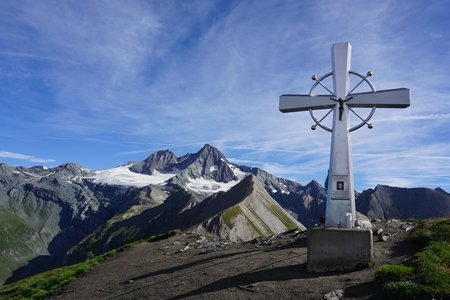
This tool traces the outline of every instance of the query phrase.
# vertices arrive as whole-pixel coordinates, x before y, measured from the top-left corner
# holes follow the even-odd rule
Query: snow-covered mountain
[[[304,186],[296,182],[277,177],[261,169],[233,164],[217,149],[210,145],[206,145],[197,152],[178,157],[168,150],[154,152],[147,159],[106,170],[90,171],[77,164],[69,163],[54,168],[36,167],[28,168],[0,165],[0,284],[8,277],[13,281],[67,262],[67,251],[71,248],[76,257],[82,257],[86,249],[104,250],[138,238],[175,228],[209,232],[223,238],[240,240],[277,233],[294,225],[300,228],[309,227],[318,222],[325,212],[326,191],[318,182],[312,181]],[[402,189],[381,186],[360,193],[356,201],[357,210],[372,217],[414,217],[421,218],[450,215],[450,195],[442,189]]]
[[[241,181],[244,177],[250,173],[242,171],[240,167],[229,162],[219,150],[207,144],[196,153],[186,155],[178,157],[169,150],[159,151],[150,155],[147,159],[108,170],[97,171],[95,174],[94,182],[98,183],[141,187],[150,184],[163,186],[168,185],[180,185],[191,191],[204,197],[208,196],[220,191],[226,192],[232,187]]]
[[[4,246],[2,260],[6,264],[0,268],[0,282],[12,275],[12,281],[29,275],[64,263],[66,252],[98,228],[118,216],[128,218],[139,215],[146,210],[164,203],[166,199],[181,189],[185,191],[200,202],[219,192],[227,192],[251,173],[255,174],[262,184],[273,191],[284,190],[289,183],[275,177],[273,183],[270,175],[262,170],[243,167],[233,164],[217,149],[208,144],[197,152],[179,157],[167,150],[151,154],[147,159],[106,170],[90,171],[77,164],[70,163],[53,168],[38,167],[26,168],[20,167],[14,168],[0,163],[0,214],[9,222],[8,226],[19,227],[20,231],[14,231],[14,238],[10,237],[6,224],[3,228],[8,232],[0,232]],[[192,202],[184,210],[194,207],[196,202]]]
[[[247,175],[252,174],[256,176],[270,194],[274,195],[278,193],[283,194],[297,193],[301,192],[302,186],[295,182],[285,179],[277,177],[261,169],[244,166],[240,166],[229,162],[225,156],[216,148],[207,144],[196,153],[191,153],[178,157],[169,150],[159,151],[152,154],[144,160],[139,162],[132,162],[122,166],[106,170],[96,171],[93,179],[95,183],[103,184],[142,187],[150,184],[162,186],[173,185],[177,185],[181,186],[203,198],[218,192],[223,192],[227,191],[247,176]]]

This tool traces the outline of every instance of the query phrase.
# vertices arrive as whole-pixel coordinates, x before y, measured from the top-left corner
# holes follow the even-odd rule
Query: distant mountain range
[[[258,237],[276,234],[293,229],[303,230],[315,224],[325,213],[326,190],[315,180],[303,186],[293,181],[277,177],[261,169],[237,165],[229,162],[219,150],[207,144],[199,152],[178,157],[168,150],[158,151],[141,162],[131,162],[116,168],[92,172],[73,162],[50,169],[43,167],[22,168],[0,164],[0,282],[11,282],[38,272],[104,252],[129,242],[177,228],[183,230],[213,234],[221,238],[236,241],[247,241]],[[450,216],[450,195],[442,189],[431,190],[426,188],[408,189],[380,185],[356,195],[357,210],[371,218],[422,218]]]

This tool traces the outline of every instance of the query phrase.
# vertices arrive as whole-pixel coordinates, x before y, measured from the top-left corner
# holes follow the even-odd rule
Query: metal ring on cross
[[[349,70],[349,75],[353,75],[362,79],[349,92],[346,97],[351,97],[353,92],[363,83],[366,83],[372,92],[377,92],[374,86],[368,77],[372,76],[372,72],[368,71],[366,76],[354,71]],[[353,113],[361,122],[349,128],[349,133],[356,130],[367,124],[369,128],[372,128],[372,124],[367,122],[372,118],[376,108],[374,105],[369,113],[365,118],[361,117],[355,110],[349,107],[349,111]],[[311,88],[309,94],[311,96],[315,96],[314,91],[319,85],[329,92],[330,97],[336,97],[336,95],[322,83],[324,80],[333,75],[333,72],[329,72],[317,79],[317,78],[314,74],[312,78],[315,82]],[[312,109],[309,110],[311,117],[315,123],[311,128],[314,130],[316,127],[316,125],[327,131],[332,132],[332,128],[327,126],[322,123],[330,114],[335,109],[334,107],[319,119],[315,116]]]

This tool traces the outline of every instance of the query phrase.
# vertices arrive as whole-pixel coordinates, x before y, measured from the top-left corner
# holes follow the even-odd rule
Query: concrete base
[[[372,231],[369,229],[343,228],[312,228],[308,230],[307,248],[307,272],[323,272],[341,270],[350,270],[355,268],[359,264],[364,264],[372,261],[373,255],[373,244]]]

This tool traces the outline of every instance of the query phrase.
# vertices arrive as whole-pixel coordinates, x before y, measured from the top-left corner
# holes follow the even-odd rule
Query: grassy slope
[[[0,255],[0,285],[12,274],[12,271],[25,264],[29,260],[36,256],[37,252],[44,246],[38,234],[21,218],[9,210],[0,207],[0,253],[3,255]]]
[[[417,253],[413,261],[408,266],[402,265],[386,265],[381,267],[376,274],[376,281],[383,285],[387,298],[396,299],[420,299],[427,298],[450,299],[450,218],[446,219],[437,219],[422,221],[412,234],[411,239],[423,247],[421,251]]]
[[[96,265],[106,260],[117,253],[125,250],[143,241],[143,240],[128,244],[99,256],[87,260],[83,262],[72,265],[59,268],[36,275],[0,288],[0,299],[22,300],[31,299],[42,299],[51,294],[56,290],[70,282],[75,280],[80,276],[88,272]],[[153,236],[146,240],[148,242],[154,242],[179,234],[180,230],[174,230],[157,236]]]
[[[100,226],[93,232],[87,236],[70,250],[70,252],[75,252],[77,260],[85,258],[86,253],[91,253],[94,255],[99,255],[106,252],[111,249],[117,248],[125,244],[130,243],[140,238],[143,238],[143,236],[135,238],[137,234],[143,234],[139,232],[139,228],[144,228],[142,221],[144,221],[138,215],[128,219],[123,216],[130,213],[128,211],[123,214],[116,215],[105,223],[104,225]],[[128,222],[133,219],[137,223]]]
[[[234,225],[234,219],[239,215],[243,215],[247,222],[260,237],[276,234],[272,230],[262,219],[255,211],[248,202],[245,207],[250,213],[250,215],[245,214],[239,205],[239,204],[228,209],[223,215],[223,219],[225,224],[231,229]],[[267,197],[258,194],[260,200],[263,205],[271,212],[275,215],[286,228],[286,230],[292,230],[299,229],[297,225],[293,221],[288,218],[287,212],[266,200],[262,201]],[[258,228],[255,223],[264,228]],[[267,233],[265,234],[260,230],[263,230]]]

